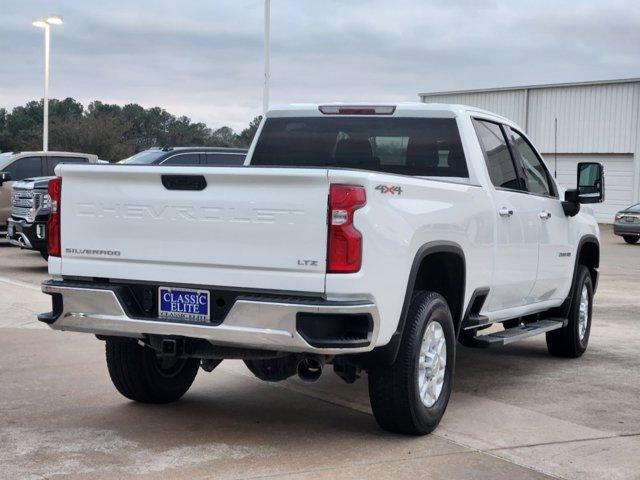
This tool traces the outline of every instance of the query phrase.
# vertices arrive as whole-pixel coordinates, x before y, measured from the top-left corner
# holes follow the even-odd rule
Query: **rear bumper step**
[[[567,319],[557,318],[550,318],[523,325],[494,333],[478,336],[473,339],[473,346],[483,348],[505,345],[537,335],[562,328],[567,325]]]
[[[380,323],[376,305],[369,301],[321,302],[312,303],[289,300],[238,298],[220,324],[188,323],[157,318],[135,318],[130,316],[113,287],[82,285],[60,281],[47,281],[42,284],[42,291],[53,296],[53,311],[41,314],[37,317],[54,329],[89,333],[105,336],[118,336],[142,338],[147,335],[176,336],[204,339],[214,344],[245,348],[255,348],[274,351],[328,354],[360,353],[373,350]],[[310,338],[309,331],[317,332],[321,335],[328,329],[301,329],[299,319],[301,314],[316,314],[319,322],[331,317],[341,320],[340,324],[347,324],[351,319],[361,327],[363,317],[370,319],[370,329],[351,341],[339,337],[334,343],[326,333],[324,338]],[[335,332],[341,334],[347,329],[333,328]]]

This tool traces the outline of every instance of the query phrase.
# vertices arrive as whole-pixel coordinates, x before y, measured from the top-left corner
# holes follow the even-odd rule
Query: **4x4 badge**
[[[388,185],[379,185],[374,188],[379,191],[380,191],[381,194],[401,195],[402,191],[401,187],[400,186]]]

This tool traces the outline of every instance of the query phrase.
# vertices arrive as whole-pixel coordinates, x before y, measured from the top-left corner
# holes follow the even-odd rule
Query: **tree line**
[[[176,117],[160,107],[145,108],[137,104],[118,105],[93,101],[86,108],[72,97],[63,100],[51,99],[49,105],[49,150],[72,151],[97,154],[99,158],[113,162],[126,158],[144,149],[161,146],[201,146],[246,147],[250,144],[262,117],[255,117],[245,129],[238,133],[226,126],[214,130],[199,122],[193,122],[186,116]],[[43,100],[30,102],[14,108],[10,112],[0,107],[0,152],[38,150],[42,149]]]

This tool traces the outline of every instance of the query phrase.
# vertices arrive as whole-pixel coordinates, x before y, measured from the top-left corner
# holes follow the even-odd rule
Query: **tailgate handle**
[[[162,183],[165,188],[169,190],[177,190],[200,191],[205,189],[207,185],[205,178],[201,175],[162,175]]]

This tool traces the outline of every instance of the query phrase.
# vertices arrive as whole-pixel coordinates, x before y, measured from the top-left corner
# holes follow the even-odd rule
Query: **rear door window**
[[[30,157],[24,157],[15,161],[5,169],[5,170],[11,174],[11,180],[14,181],[22,180],[27,178],[43,176],[42,159],[40,156],[32,156]]]
[[[245,158],[245,154],[219,153],[206,153],[205,157],[206,159],[206,164],[211,165],[224,165],[228,166],[231,165],[239,166],[244,164]]]
[[[173,166],[191,166],[200,164],[200,153],[185,153],[183,154],[178,154],[170,157],[166,159],[161,162],[162,165]]]
[[[46,158],[47,164],[46,171],[46,175],[50,176],[55,175],[55,168],[58,164],[63,163],[88,163],[88,159],[85,157],[50,156]]]
[[[251,165],[315,167],[342,167],[417,176],[454,177],[468,177],[468,170],[456,120],[451,118],[398,118],[352,117],[333,117],[271,118],[265,122],[251,161]]]
[[[485,160],[491,181],[495,187],[517,190],[521,190],[521,184],[509,148],[503,129],[500,125],[492,122],[474,119],[473,123],[485,156]]]

